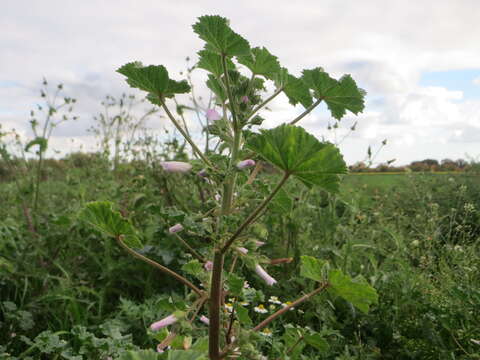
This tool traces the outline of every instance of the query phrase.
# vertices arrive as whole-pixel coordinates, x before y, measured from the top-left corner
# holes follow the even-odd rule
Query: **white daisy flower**
[[[268,301],[269,302],[273,304],[276,304],[279,305],[283,303],[280,301],[279,301],[278,297],[274,296],[271,296]]]
[[[263,314],[268,312],[267,308],[266,310],[263,304],[261,304],[259,305],[255,307],[254,306],[254,311],[258,313],[262,313]]]

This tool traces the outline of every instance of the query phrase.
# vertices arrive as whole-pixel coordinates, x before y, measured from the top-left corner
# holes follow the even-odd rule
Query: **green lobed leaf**
[[[234,296],[241,296],[245,280],[242,278],[234,274],[229,274],[226,280],[230,294]]]
[[[299,359],[302,352],[305,346],[304,342],[300,340],[304,334],[305,329],[300,329],[291,325],[292,324],[288,324],[284,326],[285,330],[284,335],[283,333],[282,339],[284,343],[286,351],[290,351],[289,353],[290,359]]]
[[[146,97],[153,103],[159,105],[158,96],[167,97],[171,97],[175,94],[187,93],[191,90],[186,80],[180,81],[176,81],[169,78],[168,72],[164,66],[160,65],[153,65],[145,66],[140,62],[136,61],[124,65],[116,71],[127,77],[127,82],[131,87],[140,89],[149,92],[151,95]]]
[[[323,272],[323,268],[326,262],[315,258],[311,256],[301,256],[301,266],[300,275],[307,278],[320,282],[324,280]]]
[[[366,92],[362,89],[358,88],[355,82],[350,75],[345,75],[338,81],[332,78],[321,68],[317,68],[310,70],[303,70],[302,81],[314,92],[314,97],[318,99],[323,99],[326,103],[333,117],[339,120],[346,114],[346,109],[355,114],[363,111],[364,107],[364,99]]]
[[[248,55],[250,51],[250,47],[248,41],[233,31],[229,26],[227,19],[217,15],[208,15],[199,17],[197,22],[193,26],[194,32],[198,34],[200,38],[206,42],[206,49],[219,55],[224,55],[228,57],[242,55]]]
[[[217,96],[218,100],[217,102],[224,103],[227,99],[227,95],[221,83],[214,76],[210,74],[206,83],[208,88]]]
[[[285,68],[281,68],[279,72],[274,76],[274,81],[277,88],[282,88],[285,94],[289,100],[290,104],[295,105],[299,103],[306,108],[313,104],[313,100],[308,87],[303,81],[288,73],[288,70]]]
[[[368,313],[370,305],[378,303],[378,295],[375,289],[363,279],[356,279],[354,280],[347,275],[344,275],[341,270],[336,269],[329,272],[329,280],[330,286],[328,291],[348,301],[364,313]]]
[[[313,333],[315,334],[306,334],[304,337],[305,342],[309,345],[313,346],[314,347],[318,350],[323,353],[327,352],[329,350],[329,346],[328,342],[324,339],[322,335],[318,333]]]
[[[197,65],[198,68],[204,69],[212,73],[215,77],[220,78],[224,73],[222,64],[222,60],[221,56],[213,52],[204,49],[198,52],[199,58]],[[227,59],[226,62],[228,70],[232,70],[236,68],[234,64],[230,59]]]
[[[332,144],[320,141],[300,127],[283,124],[273,129],[265,130],[261,130],[261,134],[250,135],[247,140],[246,147],[259,154],[262,158],[276,166],[287,173],[292,174],[309,187],[316,185],[321,187],[328,191],[334,192],[338,191],[339,185],[339,174],[343,174],[347,172],[347,167],[338,149]]]
[[[91,225],[101,232],[108,236],[115,238],[119,236],[123,236],[124,241],[129,247],[138,248],[144,247],[143,246],[133,225],[121,216],[119,212],[113,210],[112,205],[110,202],[97,201],[88,203],[80,214],[80,218],[87,223]]]
[[[236,304],[234,308],[235,308],[235,312],[239,321],[242,325],[246,325],[249,326],[253,324],[252,320],[251,319],[248,314],[248,310],[246,308],[239,304]]]
[[[257,75],[261,75],[268,79],[272,80],[276,77],[274,76],[279,73],[281,69],[280,64],[276,56],[272,55],[265,47],[256,47],[251,49],[251,54],[244,56],[238,56],[237,59],[239,63],[244,65],[251,70],[253,74]]]
[[[196,259],[194,259],[185,264],[180,268],[184,271],[189,274],[197,277],[198,276],[204,272],[204,270],[202,264]]]

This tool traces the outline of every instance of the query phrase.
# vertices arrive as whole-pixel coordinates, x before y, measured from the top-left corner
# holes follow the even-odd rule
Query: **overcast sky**
[[[468,155],[480,160],[480,0],[435,0],[409,1],[383,0],[343,1],[339,0],[249,1],[118,0],[114,1],[86,0],[2,0],[0,18],[0,123],[3,129],[15,128],[25,137],[29,137],[28,124],[30,109],[40,102],[39,91],[44,76],[52,83],[63,82],[67,95],[77,98],[76,113],[81,117],[76,123],[64,123],[54,132],[53,147],[60,149],[92,148],[94,141],[86,130],[92,123],[93,115],[101,111],[100,102],[106,94],[118,95],[130,91],[122,76],[114,71],[128,61],[139,60],[146,64],[164,64],[178,81],[188,55],[194,61],[203,44],[191,28],[197,17],[206,14],[218,14],[230,19],[232,28],[247,39],[252,46],[266,46],[294,75],[300,75],[302,69],[320,66],[336,78],[348,72],[368,93],[365,111],[357,117],[350,115],[344,118],[336,135],[326,127],[334,122],[322,106],[300,123],[317,136],[339,141],[354,122],[358,121],[357,130],[347,137],[340,146],[348,163],[364,160],[369,144],[375,151],[385,138],[388,144],[379,154],[376,162],[397,158],[397,165],[425,158],[464,158]],[[290,106],[283,95],[271,107],[273,111],[265,114],[267,126],[271,127],[294,118],[303,108]],[[155,117],[147,124],[158,130],[167,120]],[[204,75],[200,69],[195,78],[201,80]]]

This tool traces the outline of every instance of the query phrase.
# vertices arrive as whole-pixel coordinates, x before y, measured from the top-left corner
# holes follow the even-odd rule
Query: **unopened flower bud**
[[[261,246],[265,245],[265,242],[256,240],[255,243],[255,244],[257,247],[261,247]]]
[[[236,249],[243,255],[247,255],[248,251],[249,250],[243,247],[237,247]]]
[[[161,320],[153,323],[150,325],[150,329],[153,331],[157,331],[178,321],[178,319],[172,314]]]
[[[260,265],[256,265],[255,270],[256,274],[259,276],[270,286],[271,286],[278,282],[266,272]]]
[[[242,96],[240,100],[242,103],[246,104],[250,101],[249,100],[248,96]]]
[[[242,170],[250,167],[255,166],[255,161],[251,159],[246,159],[248,160],[244,160],[237,163],[237,168]]]
[[[204,268],[208,271],[212,271],[213,269],[213,263],[212,261],[208,261],[204,264]]]
[[[220,120],[221,118],[220,114],[214,109],[207,109],[206,114],[207,120],[210,121]]]
[[[207,171],[204,169],[200,170],[197,174],[197,176],[202,177],[206,177],[207,175]]]
[[[174,173],[185,173],[191,170],[192,166],[191,164],[185,162],[173,161],[168,161],[164,162],[159,163],[162,167],[164,171]]]
[[[211,324],[210,323],[209,318],[203,315],[200,317],[200,321],[207,325]]]
[[[169,228],[169,233],[176,233],[181,231],[185,228],[179,223]]]

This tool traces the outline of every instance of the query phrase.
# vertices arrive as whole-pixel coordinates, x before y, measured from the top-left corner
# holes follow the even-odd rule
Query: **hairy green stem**
[[[324,98],[320,98],[311,105],[301,114],[289,123],[291,124],[289,125],[294,125],[304,117],[310,113],[314,108],[320,104],[323,99]]]
[[[193,150],[205,163],[207,165],[212,168],[214,168],[213,164],[209,161],[192,140],[171,113],[165,103],[162,97],[159,96],[159,100],[163,109],[164,109],[167,115],[182,135],[191,146]]]
[[[192,283],[188,280],[182,276],[173,271],[166,267],[146,257],[127,246],[123,240],[122,241],[122,236],[117,236],[116,239],[120,246],[124,248],[128,253],[135,257],[164,272],[173,277],[182,283],[190,288],[196,293],[200,296],[204,296],[204,292],[198,288]]]
[[[226,56],[222,54],[222,65],[225,78],[225,83],[227,92],[228,100],[229,98],[230,112],[231,112],[234,131],[235,132],[239,131],[239,126],[237,119],[235,105],[236,105],[234,101],[233,96],[229,82],[228,69],[227,70]]]
[[[206,262],[206,259],[188,244],[181,236],[176,233],[175,234],[176,238],[190,251],[192,255],[200,261],[202,262]]]
[[[232,244],[241,234],[249,224],[255,220],[257,216],[269,203],[289,178],[290,174],[286,172],[281,180],[269,196],[249,215],[225,244],[220,251],[224,254]]]
[[[246,122],[252,118],[255,113],[256,113],[265,106],[278,95],[283,91],[283,87],[280,87],[269,97],[262,103],[260,104],[256,107],[248,114],[246,118],[247,120]]]

